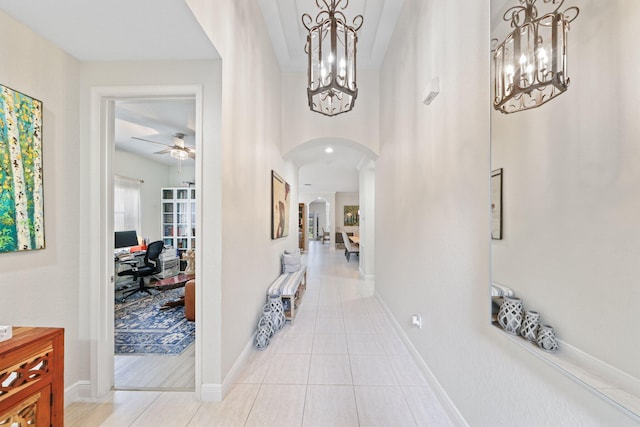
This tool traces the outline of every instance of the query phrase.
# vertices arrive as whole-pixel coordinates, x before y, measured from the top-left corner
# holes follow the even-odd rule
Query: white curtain
[[[119,231],[136,230],[139,236],[141,235],[140,202],[141,184],[140,180],[114,175],[114,231]]]

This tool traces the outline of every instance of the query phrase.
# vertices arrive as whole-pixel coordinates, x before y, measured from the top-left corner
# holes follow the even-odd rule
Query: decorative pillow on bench
[[[292,251],[285,251],[282,257],[282,273],[290,273],[299,271],[301,267],[301,256],[300,251],[301,250],[297,249]]]

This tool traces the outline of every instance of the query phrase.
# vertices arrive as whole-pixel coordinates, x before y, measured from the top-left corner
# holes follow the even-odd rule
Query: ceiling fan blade
[[[191,152],[191,150],[188,154],[189,158],[193,159],[194,161],[196,157],[196,156],[195,152]]]
[[[169,144],[167,144],[151,140],[137,137],[130,137],[133,139],[139,140],[152,143],[169,147],[173,147]]]
[[[152,154],[165,154],[169,153],[174,150],[171,148],[166,149],[161,151],[155,152]]]

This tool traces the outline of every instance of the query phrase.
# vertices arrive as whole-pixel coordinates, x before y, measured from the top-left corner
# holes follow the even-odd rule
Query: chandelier
[[[535,0],[519,0],[520,5],[512,7],[505,12],[503,18],[514,29],[496,49],[494,54],[495,88],[494,108],[504,113],[510,113],[538,107],[566,91],[570,82],[567,72],[567,38],[570,23],[579,15],[578,7],[570,7],[560,13],[564,0],[543,0],[544,4],[551,3],[555,10],[539,17]]]
[[[348,6],[349,0],[316,0],[316,4],[320,10],[315,19],[315,24],[312,17],[306,13],[302,15],[302,23],[308,31],[305,52],[308,56],[308,85],[307,90],[309,106],[311,110],[328,116],[332,116],[350,111],[353,107],[358,93],[356,81],[356,55],[357,33],[363,22],[363,15],[357,15],[353,20],[353,26],[346,25],[346,16],[342,11]]]

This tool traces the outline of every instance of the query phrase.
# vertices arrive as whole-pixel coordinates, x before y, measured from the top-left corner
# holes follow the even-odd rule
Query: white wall
[[[307,82],[307,72],[289,73],[282,73],[282,122],[287,131],[282,134],[282,152],[287,153],[299,145],[320,138],[344,138],[362,144],[377,154],[379,150],[379,142],[378,127],[372,124],[372,119],[376,120],[379,116],[378,77],[378,71],[358,70],[358,96],[353,110],[348,113],[332,117],[324,116],[309,109],[306,92]]]
[[[37,99],[43,102],[43,170],[44,178],[45,250],[0,254],[0,325],[52,326],[65,328],[65,385],[71,384],[84,377],[87,370],[86,360],[80,354],[86,343],[80,335],[78,307],[81,303],[79,274],[80,256],[91,243],[83,240],[78,228],[82,215],[79,192],[81,177],[79,172],[80,156],[78,94],[79,65],[77,61],[0,10],[0,38],[8,42],[0,43],[0,83]]]
[[[280,273],[280,256],[284,250],[296,248],[298,244],[297,221],[298,186],[296,167],[282,159],[280,149],[282,136],[281,127],[281,76],[258,3],[248,0],[223,0],[215,2],[204,0],[189,0],[188,4],[218,50],[223,60],[222,175],[222,282],[222,314],[220,320],[222,331],[222,379],[226,376],[254,333],[264,302],[266,288]],[[274,170],[292,186],[289,237],[271,241],[271,170]]]
[[[184,187],[188,186],[187,182],[195,182],[195,166],[191,165],[186,165],[183,163],[180,167],[177,165],[171,166],[168,174],[169,186],[176,187]]]
[[[507,339],[502,332],[489,324],[490,310],[487,296],[490,279],[489,176],[490,166],[489,121],[490,112],[489,79],[490,59],[489,0],[474,2],[464,0],[436,1],[407,0],[381,71],[381,151],[376,166],[376,289],[448,395],[471,426],[625,426],[636,425],[629,418]],[[434,74],[440,77],[440,93],[429,107],[420,103],[421,91]],[[423,329],[410,327],[410,316],[416,313],[423,315]]]
[[[492,168],[504,168],[503,240],[493,240],[493,281],[515,289],[528,308],[538,310],[562,340],[640,379],[640,353],[638,327],[640,320],[640,293],[637,281],[640,252],[640,198],[632,196],[640,179],[640,152],[637,144],[640,127],[636,116],[640,108],[637,91],[628,90],[628,85],[640,72],[640,56],[630,42],[639,36],[640,3],[632,0],[609,1],[606,7],[594,8],[591,1],[572,1],[582,11],[571,27],[569,38],[569,73],[571,84],[569,90],[541,108],[511,115],[493,114]],[[606,88],[596,90],[604,75],[609,82]]]
[[[151,242],[162,239],[161,220],[161,188],[172,186],[169,182],[170,169],[167,165],[142,158],[134,154],[122,151],[115,151],[113,162],[113,171],[114,175],[120,175],[126,177],[143,181],[140,186],[141,192],[141,233],[140,238],[149,238],[149,242]]]
[[[359,169],[359,204],[361,212],[360,219],[360,223],[359,266],[360,272],[366,279],[373,279],[375,276],[375,166],[374,162],[370,162]]]
[[[79,227],[86,242],[94,242],[87,251],[81,254],[80,282],[87,284],[96,282],[96,278],[91,276],[100,268],[91,263],[100,247],[96,242],[100,239],[100,218],[95,206],[102,201],[100,193],[100,158],[92,144],[97,136],[91,134],[91,90],[108,87],[117,92],[118,88],[143,87],[202,86],[203,109],[202,142],[199,153],[203,163],[201,192],[198,196],[198,203],[202,211],[211,213],[202,223],[201,240],[198,244],[198,251],[205,262],[200,263],[202,302],[207,304],[207,312],[198,314],[202,324],[212,325],[201,329],[199,339],[203,357],[208,362],[202,365],[202,383],[220,384],[220,353],[221,325],[219,320],[221,303],[218,295],[221,275],[220,234],[220,216],[214,213],[220,211],[221,188],[220,181],[222,157],[220,153],[220,136],[221,64],[219,60],[199,61],[88,63],[81,64],[80,95],[81,150],[80,157],[81,194],[80,203],[83,214]],[[83,379],[90,379],[89,365],[91,353],[91,337],[96,334],[95,323],[99,317],[92,313],[92,307],[96,307],[96,288],[81,287],[80,319],[81,333],[86,346],[82,354],[85,370]]]

